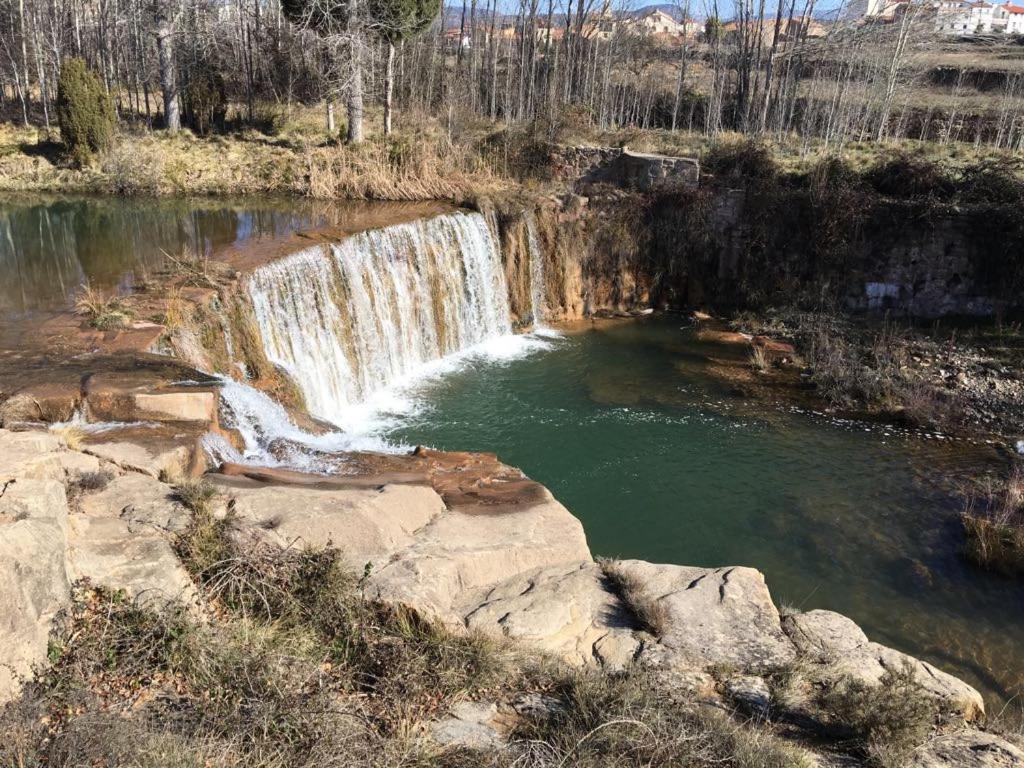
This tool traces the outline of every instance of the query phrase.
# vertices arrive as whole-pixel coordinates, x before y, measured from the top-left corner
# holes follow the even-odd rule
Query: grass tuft
[[[50,432],[57,436],[63,445],[71,450],[80,450],[87,433],[82,427],[75,424],[63,424],[50,427]]]
[[[598,562],[610,588],[620,599],[642,629],[659,639],[666,633],[669,626],[669,617],[664,604],[653,598],[642,581],[621,567],[621,564],[613,560],[603,559]]]
[[[77,313],[86,317],[91,325],[99,330],[116,330],[127,327],[132,322],[132,313],[118,297],[109,297],[87,284],[83,284],[80,289],[75,302],[75,309]]]
[[[969,558],[980,566],[1009,575],[1024,573],[1024,465],[1017,461],[1005,481],[998,483],[988,480],[982,482],[977,489],[966,496],[961,518],[967,539],[966,551]]]

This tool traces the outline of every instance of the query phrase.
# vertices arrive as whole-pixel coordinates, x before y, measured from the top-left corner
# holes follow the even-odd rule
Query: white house
[[[949,0],[940,0],[936,7],[936,31],[959,36],[968,36],[979,34],[1003,33],[1007,31],[1009,14],[1005,5],[997,5],[981,0],[974,0],[966,2],[953,2]]]
[[[1007,4],[1003,7],[1007,15],[1005,32],[1008,34],[1020,35],[1024,35],[1024,6]]]
[[[653,9],[644,13],[630,22],[638,28],[653,34],[668,34],[675,35],[683,33],[683,26],[670,15],[659,9]]]

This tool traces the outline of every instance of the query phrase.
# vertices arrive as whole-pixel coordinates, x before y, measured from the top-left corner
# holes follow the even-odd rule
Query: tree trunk
[[[157,26],[156,35],[158,47],[161,87],[163,93],[165,126],[170,133],[176,133],[180,128],[180,116],[175,67],[173,41],[173,32],[164,7],[160,7],[157,13],[156,22]]]
[[[385,75],[384,102],[384,134],[389,136],[392,132],[392,110],[394,79],[395,47],[393,43],[389,40],[387,43],[387,53]]]
[[[23,121],[26,128],[29,124],[29,114],[28,110],[29,94],[29,69],[27,49],[27,33],[25,17],[25,5],[24,0],[19,0],[19,15],[21,38],[22,77],[23,79],[21,91],[21,95],[23,112]]]
[[[335,118],[335,106],[333,100],[328,99],[326,105],[326,109],[327,129],[329,134],[333,135],[336,129]]]
[[[348,115],[347,141],[352,144],[357,144],[363,141],[363,117],[364,113],[363,98],[362,41],[358,34],[352,37],[351,44],[351,65],[352,69],[349,89],[347,109]]]

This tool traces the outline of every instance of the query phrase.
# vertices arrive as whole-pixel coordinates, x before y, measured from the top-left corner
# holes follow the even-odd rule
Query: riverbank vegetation
[[[763,311],[741,311],[734,317],[733,326],[743,332],[792,342],[816,392],[833,408],[848,412],[879,416],[911,427],[942,430],[955,434],[1013,435],[1019,424],[1020,395],[1024,388],[1020,372],[1024,363],[1024,338],[1015,324],[993,326],[985,320],[970,324],[955,320],[922,325],[907,319],[853,317],[834,311],[801,311],[793,309],[770,309]]]
[[[967,556],[981,566],[1008,575],[1024,575],[1024,465],[1018,460],[1004,478],[997,479],[985,478],[975,483],[965,496],[965,506],[962,519],[967,539]]]

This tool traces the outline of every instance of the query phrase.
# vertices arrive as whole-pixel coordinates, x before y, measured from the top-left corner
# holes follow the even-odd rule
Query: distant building
[[[677,21],[670,15],[662,10],[655,8],[646,11],[639,15],[628,20],[629,26],[652,34],[680,35],[684,33],[683,25]]]
[[[1008,9],[1018,10],[1016,6],[997,5],[981,0],[971,0],[964,2],[953,2],[949,0],[939,0],[936,6],[935,27],[936,31],[945,34],[960,36],[970,36],[981,34],[1010,33],[1010,15],[1015,16],[1015,28],[1022,29],[1021,12],[1011,14]]]
[[[1008,34],[1020,35],[1024,35],[1024,6],[1007,4],[1003,7],[1007,15],[1005,32]]]

